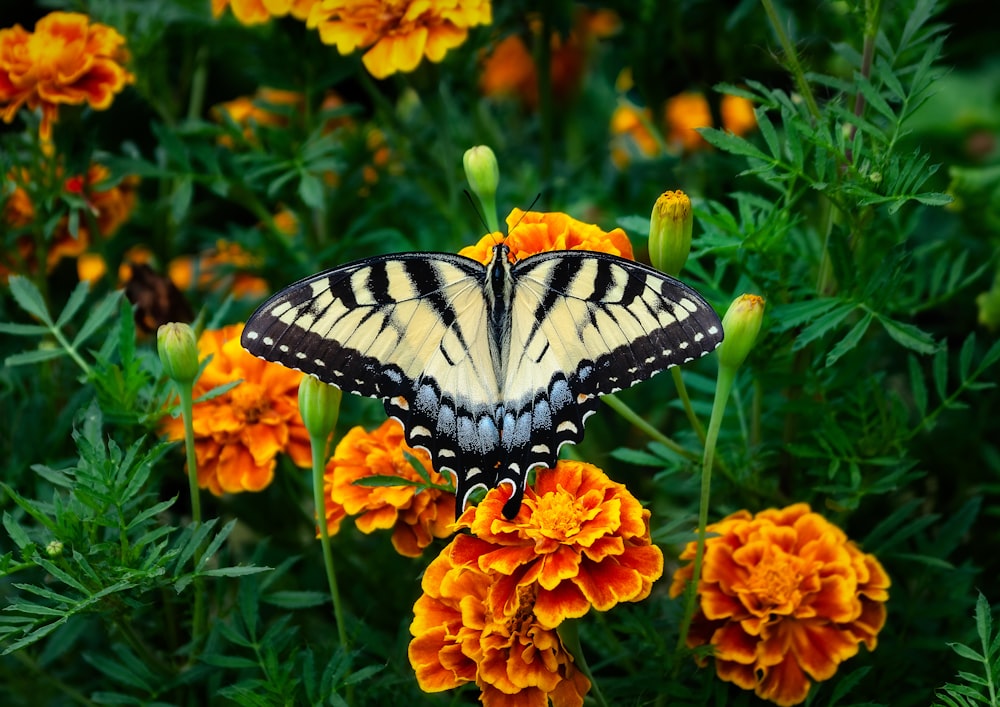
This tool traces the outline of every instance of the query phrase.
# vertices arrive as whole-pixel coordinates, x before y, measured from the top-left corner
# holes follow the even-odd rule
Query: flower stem
[[[326,507],[323,490],[325,463],[325,454],[327,447],[327,439],[320,436],[310,434],[310,441],[312,452],[313,497],[315,507],[329,590],[333,607],[333,614],[337,628],[340,645],[346,655],[349,649],[349,645],[343,615],[343,609],[339,594],[329,533],[325,511]]]
[[[678,654],[685,649],[689,630],[696,608],[698,584],[700,580],[705,549],[706,531],[711,491],[711,476],[715,449],[726,405],[734,382],[736,369],[726,366],[720,366],[711,416],[707,433],[703,459],[698,522],[698,535],[691,582],[687,588],[684,611],[676,649]],[[674,665],[680,665],[678,660]]]
[[[599,707],[608,707],[608,703],[603,696],[583,653],[579,637],[578,623],[571,619],[558,624],[557,632],[566,650],[572,655],[577,668],[587,677],[591,685],[591,694]]]
[[[185,447],[192,514],[192,531],[196,533],[202,522],[193,426],[193,382],[177,382],[181,400],[181,413],[184,424],[185,438]],[[192,643],[191,662],[198,655],[205,633],[207,622],[207,606],[205,602],[205,587],[204,578],[197,574],[202,558],[202,548],[199,543],[192,556],[194,566],[195,576],[193,581],[195,593],[193,626],[192,631]]]
[[[772,27],[782,47],[788,67],[795,81],[796,85],[812,116],[818,121],[821,117],[821,113],[801,65],[798,60],[795,48],[786,32],[772,0],[762,0],[762,4],[769,19]]]
[[[700,442],[704,445],[706,438],[705,430],[703,426],[694,411],[679,367],[676,366],[670,369],[678,394],[690,423],[698,435]]]
[[[662,444],[672,451],[688,459],[697,459],[694,454],[669,438],[640,416],[614,394],[602,395],[602,401],[614,410],[624,419],[639,428],[650,437]]]

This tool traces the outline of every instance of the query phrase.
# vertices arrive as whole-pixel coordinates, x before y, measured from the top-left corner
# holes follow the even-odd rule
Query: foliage
[[[51,9],[81,11],[125,36],[135,80],[107,110],[61,105],[51,144],[38,140],[39,116],[24,109],[0,129],[0,231],[5,255],[0,260],[0,512],[0,700],[5,704],[473,704],[475,685],[439,694],[421,692],[406,653],[422,573],[446,541],[437,539],[416,559],[398,555],[384,530],[365,535],[346,517],[325,551],[317,539],[310,476],[281,454],[270,486],[259,492],[189,498],[184,446],[162,442],[161,418],[184,410],[184,394],[156,357],[155,326],[193,310],[198,333],[245,320],[266,295],[316,271],[373,254],[411,250],[455,251],[480,237],[480,219],[463,195],[462,153],[475,144],[489,145],[498,157],[500,220],[511,207],[564,212],[608,230],[622,225],[644,261],[650,209],[661,191],[682,189],[694,205],[693,251],[680,275],[721,312],[743,292],[766,299],[763,327],[746,363],[738,369],[715,445],[709,519],[806,501],[878,559],[891,577],[887,620],[873,652],[862,650],[809,692],[808,704],[997,705],[1000,645],[987,597],[996,598],[1000,451],[997,447],[1000,273],[998,49],[987,25],[961,3],[909,0],[804,6],[743,3],[494,3],[492,26],[475,27],[444,59],[376,82],[356,54],[342,56],[292,15],[245,27],[230,12],[213,19],[209,0],[36,0],[4,15],[28,29]],[[579,620],[579,644],[597,685],[586,704],[760,704],[758,697],[716,677],[677,645],[685,608],[666,591],[698,517],[700,470],[716,381],[716,357],[709,356],[682,371],[687,406],[669,374],[622,393],[589,422],[586,439],[563,455],[598,465],[642,501],[667,568],[647,599]],[[508,34],[522,36],[538,69],[536,97],[482,95],[485,53]],[[105,229],[96,195],[66,185],[98,162],[109,169],[108,190],[138,178],[135,204],[122,224]],[[664,100],[691,89],[705,94],[716,126],[701,126],[698,147],[678,147],[662,117]],[[334,444],[355,424],[372,429],[385,419],[379,403],[345,395]],[[734,132],[723,121],[722,95],[748,99],[756,128]],[[602,34],[579,18],[598,8],[615,10],[618,29]],[[616,108],[650,108],[627,135],[613,130]],[[376,474],[357,485],[385,491],[395,477]],[[84,261],[92,255],[104,268],[85,282]],[[250,119],[222,104],[246,96]],[[332,597],[326,559],[338,568]]]

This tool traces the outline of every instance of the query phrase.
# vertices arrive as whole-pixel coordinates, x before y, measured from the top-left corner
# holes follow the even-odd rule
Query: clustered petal
[[[802,502],[783,509],[764,510],[753,517],[747,510],[738,512],[706,528],[713,536],[706,541],[702,576],[698,584],[699,606],[688,639],[689,647],[712,644],[718,677],[755,691],[758,696],[783,706],[799,704],[806,698],[812,682],[831,678],[840,663],[856,654],[861,643],[873,651],[886,617],[885,602],[888,598],[889,578],[875,556],[863,553],[837,528]],[[672,596],[679,595],[693,576],[693,561],[679,568],[673,577]],[[681,560],[693,560],[697,547],[692,541],[681,555]]]
[[[272,482],[278,453],[287,453],[300,468],[311,464],[309,437],[298,411],[298,386],[303,374],[259,359],[246,352],[239,343],[243,325],[239,324],[204,332],[198,340],[199,360],[212,357],[193,386],[195,400],[214,388],[238,381],[243,381],[222,394],[195,404],[193,415],[198,484],[216,494],[263,490]],[[161,422],[162,431],[173,441],[185,438],[181,417],[165,416]]]
[[[273,17],[282,17],[290,14],[297,19],[303,20],[307,18],[312,7],[318,0],[212,0],[212,11],[213,17],[218,18],[228,7],[239,22],[247,26],[259,24],[269,21]]]
[[[436,538],[450,537],[455,513],[455,497],[449,489],[436,486],[443,483],[441,476],[434,472],[427,452],[409,447],[405,442],[402,426],[395,419],[389,419],[373,432],[367,432],[361,427],[353,427],[341,440],[326,467],[324,478],[327,518],[336,520],[330,531],[335,533],[344,514],[356,516],[356,525],[364,534],[380,529],[393,528],[392,542],[398,553],[416,558]],[[383,486],[367,486],[354,484],[359,480],[373,477],[399,477],[402,483]],[[411,459],[422,466],[429,479],[436,485],[428,487],[426,481],[414,468]]]
[[[461,250],[458,254],[486,263],[490,262],[493,247],[502,241],[510,248],[511,256],[517,261],[535,254],[556,250],[583,250],[607,253],[634,260],[632,247],[627,235],[620,227],[607,233],[597,226],[576,220],[561,212],[538,212],[524,211],[514,208],[507,217],[508,235],[505,240],[500,234],[486,234],[477,243]]]
[[[440,62],[448,51],[464,43],[470,27],[492,23],[491,0],[319,0],[312,8],[307,21],[308,27],[318,29],[322,43],[335,45],[342,56],[360,49],[368,49],[362,58],[364,65],[373,76],[380,79],[398,71],[407,72],[414,71],[424,56],[432,62]]]
[[[49,140],[60,104],[87,104],[98,110],[107,109],[118,92],[135,79],[124,67],[127,57],[124,38],[113,28],[99,23],[91,23],[87,16],[79,13],[53,12],[38,21],[31,34],[18,25],[0,31],[0,116],[9,124],[23,105],[32,110],[41,106],[42,114],[40,133],[43,140]]]

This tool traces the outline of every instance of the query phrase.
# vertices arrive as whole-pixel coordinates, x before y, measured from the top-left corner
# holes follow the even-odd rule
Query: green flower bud
[[[690,199],[683,191],[665,191],[657,200],[652,211],[650,221],[649,252],[652,265],[660,271],[676,277],[683,268],[691,248],[693,225],[693,217]]]
[[[305,375],[299,385],[299,411],[304,424],[311,437],[323,439],[327,439],[337,424],[342,391],[338,388],[322,382],[310,375]]]
[[[765,302],[763,298],[757,295],[744,294],[733,301],[722,320],[723,329],[725,337],[718,350],[720,366],[735,369],[742,365],[753,346],[762,324]]]
[[[494,202],[499,180],[499,169],[495,154],[489,146],[479,145],[467,150],[463,156],[463,164],[466,176],[472,190],[483,204]]]
[[[996,331],[1000,326],[1000,270],[998,270],[995,276],[991,289],[978,295],[975,300],[978,310],[978,322],[992,331]]]
[[[192,328],[186,323],[172,322],[160,326],[157,332],[157,343],[159,356],[165,371],[170,378],[179,383],[192,383],[197,376],[199,368],[198,351],[196,338]]]
[[[64,547],[63,542],[56,540],[51,540],[46,546],[45,551],[48,557],[52,558],[56,558],[62,555]]]

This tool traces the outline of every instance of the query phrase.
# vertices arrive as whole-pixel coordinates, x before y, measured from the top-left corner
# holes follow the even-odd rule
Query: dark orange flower
[[[721,120],[724,129],[737,135],[745,135],[757,127],[756,118],[752,102],[740,96],[727,94],[722,97],[720,105]]]
[[[618,169],[624,169],[636,158],[649,158],[657,156],[661,151],[661,143],[650,129],[652,115],[648,109],[641,109],[630,103],[621,101],[612,116],[610,128],[611,136],[611,160]]]
[[[239,343],[243,324],[203,332],[198,342],[199,360],[213,356],[194,385],[195,400],[214,388],[239,380],[243,381],[223,394],[194,405],[193,420],[199,485],[217,495],[247,491],[261,491],[272,482],[277,454],[286,452],[299,467],[311,465],[309,437],[298,413],[298,386],[303,374],[281,366],[263,361],[246,352]],[[161,421],[161,430],[171,441],[184,439],[182,418],[167,415]]]
[[[228,6],[239,22],[248,26],[267,22],[273,17],[282,17],[290,14],[297,19],[306,20],[312,7],[318,0],[212,0],[212,16],[218,19]]]
[[[699,605],[688,640],[689,647],[712,644],[718,677],[755,691],[758,696],[783,706],[799,704],[807,697],[812,680],[826,680],[835,673],[839,664],[857,653],[860,642],[873,651],[887,614],[884,603],[888,598],[889,578],[875,556],[863,553],[837,528],[802,502],[783,509],[765,510],[752,517],[748,511],[737,512],[706,529],[716,536],[707,538],[702,576],[698,584]],[[693,577],[693,561],[676,571],[670,595],[678,596]],[[693,560],[697,545],[692,541],[680,556],[682,560]]]
[[[216,242],[216,247],[197,256],[181,256],[171,261],[168,267],[168,273],[171,280],[182,290],[196,288],[228,291],[236,297],[261,298],[269,293],[268,283],[263,279],[248,272],[257,266],[259,259],[245,250],[237,243],[220,239]]]
[[[368,48],[362,58],[364,65],[373,76],[380,79],[398,71],[407,72],[414,71],[424,56],[432,62],[440,62],[448,51],[464,43],[470,27],[491,23],[491,0],[319,0],[312,8],[307,21],[308,28],[318,28],[322,43],[334,45],[343,56],[358,49]]]
[[[370,433],[359,427],[352,428],[340,442],[326,467],[324,478],[328,517],[338,517],[341,508],[345,513],[356,517],[356,526],[366,534],[379,529],[393,528],[392,544],[401,555],[416,557],[436,538],[450,537],[455,511],[455,499],[452,491],[435,487],[426,487],[426,481],[412,466],[410,458],[417,460],[434,484],[443,484],[444,480],[432,468],[427,452],[406,446],[402,427],[397,421],[390,419]],[[374,476],[398,477],[413,483],[372,487],[355,485],[356,481]]]
[[[560,460],[554,469],[538,470],[534,487],[528,486],[518,515],[507,521],[501,509],[511,494],[508,484],[490,491],[478,506],[467,509],[455,524],[470,529],[474,535],[462,535],[453,540],[451,558],[456,565],[474,567],[493,576],[489,610],[496,617],[514,617],[525,590],[534,596],[534,615],[542,626],[553,629],[565,619],[583,616],[592,608],[605,612],[620,602],[644,600],[664,569],[661,550],[650,542],[649,514],[622,484],[611,481],[599,468],[586,463]]]
[[[45,259],[46,272],[50,272],[62,258],[81,256],[92,242],[91,225],[95,223],[99,236],[111,237],[128,218],[134,208],[138,178],[129,175],[115,184],[110,184],[110,172],[105,166],[94,163],[84,175],[75,175],[63,180],[61,167],[56,167],[55,174],[60,181],[64,197],[74,199],[77,204],[82,199],[86,213],[80,213],[75,234],[71,232],[69,214],[59,218],[48,243]],[[29,191],[35,192],[37,185],[32,185],[29,171],[23,168],[8,174],[8,180],[16,186],[4,205],[1,220],[15,230],[27,230],[39,217]],[[17,240],[17,253],[8,253],[0,258],[0,276],[5,278],[13,271],[34,271],[37,267],[34,239],[27,233]],[[36,190],[46,192],[45,187]]]
[[[705,147],[706,143],[695,128],[710,127],[714,124],[708,101],[702,93],[693,91],[687,91],[672,97],[666,103],[664,114],[667,127],[667,141],[672,147],[682,150],[691,150]]]
[[[631,244],[625,232],[619,227],[607,233],[597,226],[579,221],[561,212],[526,212],[516,208],[511,211],[506,220],[509,234],[505,239],[499,234],[486,234],[476,244],[462,249],[458,253],[487,264],[492,256],[492,248],[502,241],[510,248],[512,257],[518,261],[534,254],[556,250],[585,250],[609,253],[634,260]]]
[[[116,94],[135,79],[123,66],[127,58],[124,38],[112,28],[98,23],[91,23],[86,14],[54,12],[37,21],[34,33],[29,33],[19,25],[0,31],[0,116],[9,124],[23,105],[32,110],[41,106],[40,137],[46,141],[50,140],[52,125],[57,118],[59,104],[87,104],[98,111],[108,108]]]
[[[472,566],[460,566],[451,561],[448,547],[425,570],[422,582],[423,594],[415,604],[408,655],[421,689],[427,692],[438,692],[474,681],[482,691],[480,701],[487,707],[549,707],[580,707],[590,687],[590,681],[578,670],[555,630],[540,625],[533,613],[533,589],[525,587],[516,598],[517,607],[509,617],[491,613],[492,576]]]
[[[301,111],[305,103],[305,96],[300,92],[264,87],[260,87],[253,96],[243,96],[214,106],[212,111],[217,120],[221,121],[223,114],[237,124],[243,127],[243,137],[249,144],[257,141],[256,128],[262,126],[282,128],[288,125],[289,121],[288,113],[278,109],[285,108],[294,113]],[[233,148],[233,140],[228,134],[219,137],[220,144]]]

